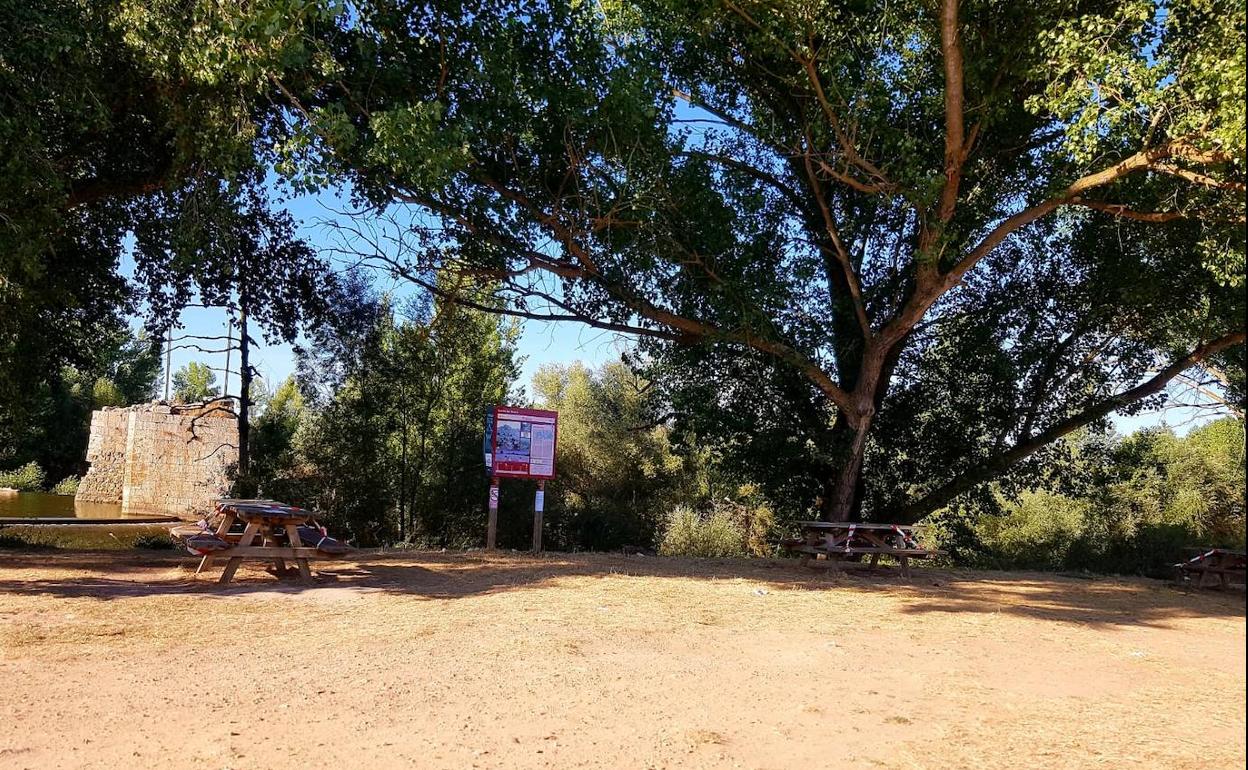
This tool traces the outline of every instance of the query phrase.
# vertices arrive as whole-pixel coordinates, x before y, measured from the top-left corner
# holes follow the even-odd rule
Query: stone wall
[[[96,502],[121,502],[123,512],[150,512],[194,516],[207,512],[215,499],[226,494],[230,485],[227,471],[237,460],[237,418],[229,407],[220,403],[209,405],[171,405],[158,402],[134,407],[102,409],[93,414],[87,457],[90,467],[79,488],[78,499]]]
[[[86,458],[90,466],[88,473],[82,478],[77,491],[77,499],[89,502],[114,503],[122,500],[129,415],[128,410],[107,408],[93,412]]]

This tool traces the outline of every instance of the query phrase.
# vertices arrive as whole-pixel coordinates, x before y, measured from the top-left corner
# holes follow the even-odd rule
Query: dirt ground
[[[367,554],[349,562],[322,562],[314,588],[280,583],[257,567],[243,567],[238,584],[224,589],[191,574],[189,558],[134,552],[0,553],[0,768],[392,768],[798,768],[1203,768],[1243,766],[1245,759],[1245,593],[1181,590],[1153,581],[921,570],[909,582],[892,575],[813,576],[789,562],[708,562],[600,555]]]

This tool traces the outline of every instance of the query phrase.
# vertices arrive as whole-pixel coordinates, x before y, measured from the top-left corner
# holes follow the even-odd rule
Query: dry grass
[[[0,664],[7,685],[0,694],[0,767],[621,767],[1154,768],[1237,766],[1244,764],[1244,594],[1197,593],[1139,580],[1072,580],[1048,575],[925,571],[908,583],[889,576],[812,577],[790,563],[680,560],[595,555],[365,554],[357,561],[323,564],[313,589],[281,584],[255,567],[244,567],[239,586],[219,588],[176,555],[98,553],[0,554]]]

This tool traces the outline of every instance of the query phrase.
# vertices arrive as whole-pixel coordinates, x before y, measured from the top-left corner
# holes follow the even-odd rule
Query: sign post
[[[487,412],[485,443],[485,466],[491,478],[486,546],[492,550],[496,544],[499,483],[502,478],[525,478],[538,480],[534,503],[533,552],[541,552],[545,481],[554,477],[557,433],[557,412],[496,406]]]
[[[544,498],[545,480],[538,480],[535,494],[534,509],[533,542],[532,549],[534,553],[540,553],[542,549],[542,534],[544,507]]]
[[[491,481],[488,500],[488,511],[487,534],[486,549],[491,550],[495,549],[497,529],[497,520],[499,497],[499,479],[495,476]]]

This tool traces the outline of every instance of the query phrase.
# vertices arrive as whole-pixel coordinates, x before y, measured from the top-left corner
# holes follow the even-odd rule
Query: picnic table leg
[[[880,554],[876,553],[871,555],[870,563],[870,567],[874,569],[878,564]]]
[[[230,557],[224,570],[218,581],[219,584],[228,584],[233,578],[242,561],[242,557],[236,556]],[[259,530],[259,523],[252,522],[248,524],[239,542],[239,546],[250,546],[256,537]]]
[[[301,583],[310,583],[312,578],[307,557],[297,557],[295,560],[298,567]],[[301,538],[298,532],[297,524],[292,523],[287,523],[286,528],[289,542],[292,548],[302,546]]]
[[[911,575],[909,568],[909,557],[906,555],[899,555],[900,563],[900,569],[902,576],[908,579]]]

